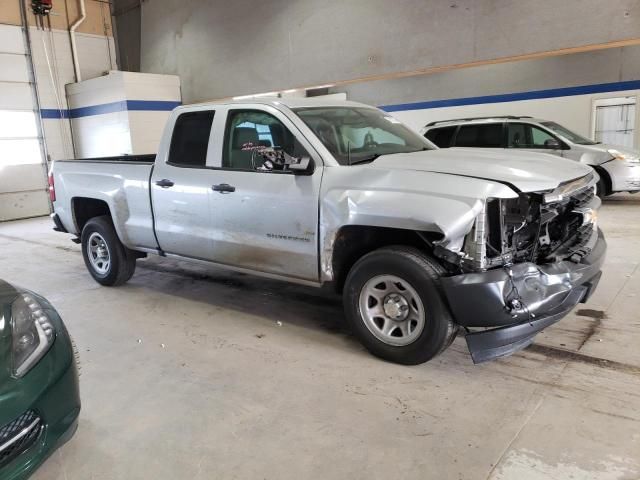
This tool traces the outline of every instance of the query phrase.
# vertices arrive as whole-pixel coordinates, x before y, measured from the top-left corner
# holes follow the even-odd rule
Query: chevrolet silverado
[[[343,297],[346,318],[355,335],[371,353],[387,360],[410,365],[428,361],[448,347],[459,332],[463,332],[474,363],[514,353],[530,344],[537,333],[564,317],[575,305],[588,299],[599,281],[606,245],[596,220],[600,201],[595,192],[598,176],[590,167],[566,159],[526,152],[440,149],[387,113],[359,103],[306,99],[264,99],[183,106],[173,110],[156,154],[54,162],[49,177],[55,229],[75,235],[90,274],[102,285],[120,285],[133,275],[137,259],[150,254],[186,259],[312,286],[332,284]]]

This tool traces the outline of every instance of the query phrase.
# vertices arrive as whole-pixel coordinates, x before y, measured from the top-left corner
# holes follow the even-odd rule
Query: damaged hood
[[[561,158],[552,155],[514,150],[506,152],[500,151],[468,148],[457,148],[455,149],[442,149],[402,154],[383,155],[370,164],[364,165],[373,168],[380,168],[396,170],[420,171],[449,174],[491,180],[512,185],[522,192],[530,192],[555,189],[559,184],[587,175],[591,172],[591,168],[574,161]]]

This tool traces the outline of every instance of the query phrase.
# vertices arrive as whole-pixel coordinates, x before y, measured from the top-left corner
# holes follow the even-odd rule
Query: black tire
[[[388,361],[408,365],[417,365],[431,360],[447,348],[456,336],[459,327],[454,323],[441,291],[438,279],[447,272],[434,259],[415,248],[403,246],[394,246],[378,249],[366,255],[356,262],[347,276],[344,291],[344,307],[347,320],[353,332],[363,345],[373,354]],[[423,329],[417,338],[407,345],[397,346],[384,342],[373,334],[361,312],[360,303],[360,294],[367,283],[376,276],[391,275],[406,281],[418,295],[422,303],[425,315]]]
[[[607,188],[606,184],[603,178],[601,177],[596,186],[596,192],[597,196],[603,199],[608,195]]]
[[[596,170],[600,177],[598,182],[596,186],[596,195],[602,200],[607,196],[611,195],[611,181],[608,176],[608,174],[602,169],[600,168]]]
[[[110,217],[105,216],[91,218],[85,225],[82,231],[81,237],[82,251],[85,264],[89,272],[98,283],[105,286],[115,286],[123,284],[131,278],[135,270],[136,262],[136,257],[133,251],[129,250],[120,242]],[[108,250],[109,260],[108,267],[105,267],[105,271],[100,271],[92,262],[89,257],[89,248],[88,244],[93,233],[98,234],[104,241]]]

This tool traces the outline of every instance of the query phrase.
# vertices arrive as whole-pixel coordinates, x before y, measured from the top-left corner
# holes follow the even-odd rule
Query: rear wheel
[[[84,261],[89,272],[98,283],[107,286],[119,286],[129,280],[135,271],[136,259],[134,252],[126,248],[120,241],[116,233],[111,220],[107,215],[90,219],[82,229],[81,240]]]
[[[415,248],[400,246],[382,248],[366,255],[353,266],[346,280],[344,292],[344,303],[347,319],[355,335],[371,353],[384,359],[398,363],[411,365],[426,362],[445,350],[451,343],[457,332],[457,327],[453,322],[438,285],[438,278],[446,272],[435,260]]]

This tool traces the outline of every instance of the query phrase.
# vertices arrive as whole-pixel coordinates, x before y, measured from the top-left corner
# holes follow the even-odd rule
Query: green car
[[[5,480],[25,479],[58,447],[71,438],[77,427],[80,404],[77,368],[72,342],[60,317],[47,300],[32,292],[20,289],[0,280],[0,479]]]

